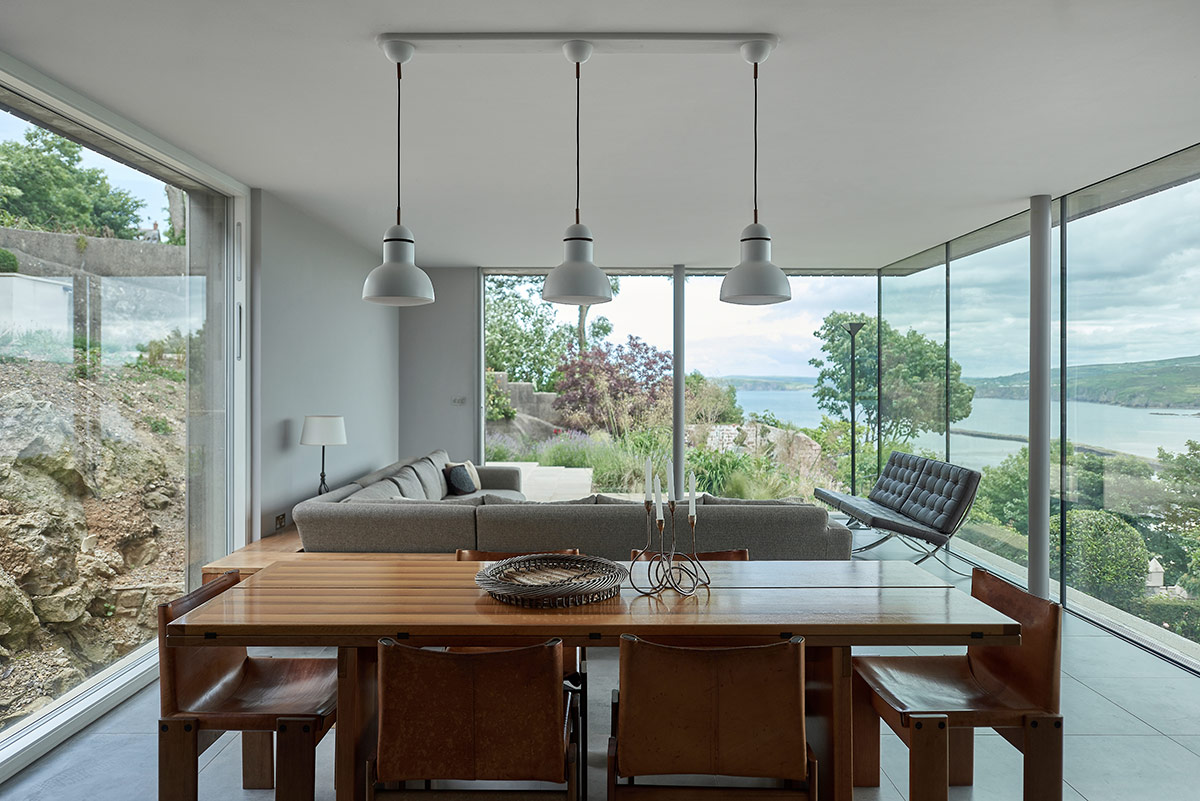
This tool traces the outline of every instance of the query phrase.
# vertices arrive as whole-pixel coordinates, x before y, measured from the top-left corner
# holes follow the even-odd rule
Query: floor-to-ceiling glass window
[[[951,393],[969,404],[961,404],[950,426],[948,461],[983,471],[974,507],[956,538],[1023,567],[1026,563],[1028,550],[1027,489],[1028,453],[1029,267],[1029,219],[1026,213],[949,243],[950,273],[950,360],[960,372]]]
[[[197,185],[166,182],[0,110],[0,677],[0,734],[155,637],[157,605],[199,582],[198,565],[226,552],[229,528],[226,327],[226,198]]]
[[[947,346],[946,300],[947,271],[945,246],[940,246],[881,270],[882,389],[881,424],[883,447],[881,457],[885,462],[893,448],[942,460],[946,458],[948,428],[970,415],[974,390],[962,380],[961,365],[948,361]],[[947,406],[947,371],[949,367],[951,403]]]
[[[1200,152],[1184,152],[1067,197],[1067,470],[1064,482],[1067,586],[1152,624],[1147,626],[1113,612],[1122,621],[1172,642],[1171,633],[1200,643],[1200,313],[1200,180]],[[1055,519],[1051,536],[1057,539],[1060,520]]]
[[[485,275],[485,457],[488,462],[512,462],[568,469],[528,471],[522,486],[531,500],[571,499],[594,492],[628,494],[642,491],[645,459],[652,458],[663,476],[671,450],[672,350],[672,289],[670,277],[650,275],[612,276],[613,301],[590,307],[566,306],[541,300],[542,276]]]
[[[875,321],[877,287],[875,275],[791,276],[792,301],[764,306],[739,306],[719,301],[722,276],[691,276],[687,282],[685,357],[688,374],[686,413],[689,469],[695,469],[701,487],[712,494],[756,498],[801,497],[811,500],[813,487],[850,488],[850,336],[845,327],[849,323],[864,323],[855,340],[856,458],[861,486],[869,487],[875,477],[876,362]]]

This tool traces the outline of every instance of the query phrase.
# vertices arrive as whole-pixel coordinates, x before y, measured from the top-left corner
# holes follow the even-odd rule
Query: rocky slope
[[[0,363],[0,728],[37,709],[156,635],[156,604],[182,592],[186,564],[185,519],[185,383],[128,366],[106,368],[87,378],[78,378],[74,365],[8,359]]]

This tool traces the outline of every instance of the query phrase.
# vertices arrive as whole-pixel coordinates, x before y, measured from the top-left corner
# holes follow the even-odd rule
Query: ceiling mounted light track
[[[576,167],[575,223],[567,227],[564,239],[564,260],[547,275],[543,285],[542,298],[547,301],[562,304],[584,306],[612,301],[612,291],[608,276],[593,261],[593,239],[590,229],[580,221],[580,82],[581,64],[587,61],[594,49],[589,41],[573,40],[565,43],[562,48],[567,60],[575,64],[576,92],[575,125]]]
[[[758,187],[758,66],[769,56],[774,44],[766,39],[744,42],[741,47],[742,57],[753,66],[754,106],[753,143],[753,223],[744,228],[741,235],[741,262],[726,274],[720,289],[720,301],[744,305],[765,305],[791,300],[791,291],[789,281],[783,271],[771,261],[771,238],[765,225],[760,224],[757,195]]]
[[[364,282],[362,296],[363,300],[383,305],[398,306],[416,306],[435,302],[434,290],[429,276],[414,264],[415,246],[413,234],[401,221],[401,99],[402,65],[412,59],[415,49],[411,43],[394,39],[384,42],[381,37],[379,43],[385,54],[396,66],[397,90],[397,128],[396,171],[397,188],[396,223],[385,232],[383,263],[372,270]]]

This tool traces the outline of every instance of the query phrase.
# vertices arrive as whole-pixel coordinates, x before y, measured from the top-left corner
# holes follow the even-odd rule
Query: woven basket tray
[[[618,594],[628,572],[624,567],[609,560],[594,556],[559,554],[530,554],[506,559],[495,563],[478,572],[475,582],[497,601],[524,607],[541,608],[562,608],[586,604],[611,598]]]

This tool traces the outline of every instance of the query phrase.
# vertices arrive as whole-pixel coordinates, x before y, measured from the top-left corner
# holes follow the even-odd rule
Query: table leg
[[[851,683],[852,676],[850,647],[806,647],[806,702],[807,736],[818,760],[818,790],[820,801],[851,801],[853,793],[853,763]]]
[[[363,801],[366,796],[366,767],[376,733],[376,673],[377,652],[375,648],[339,647],[338,652],[338,705],[336,726],[335,785],[337,801]]]

